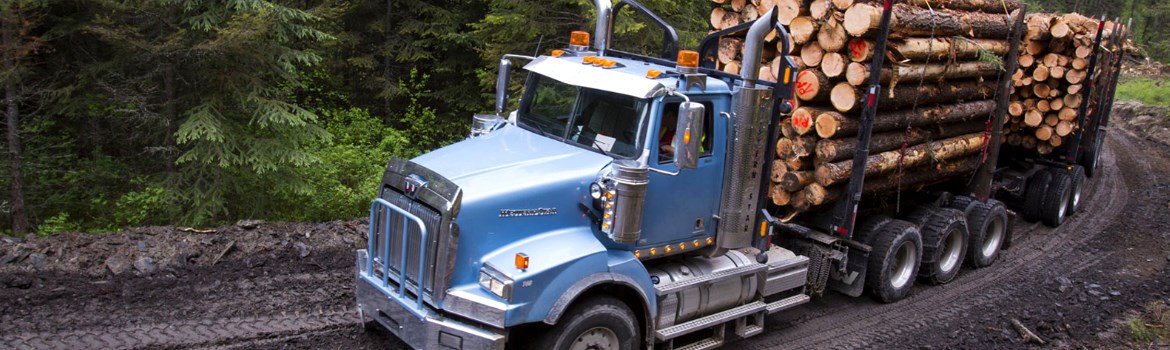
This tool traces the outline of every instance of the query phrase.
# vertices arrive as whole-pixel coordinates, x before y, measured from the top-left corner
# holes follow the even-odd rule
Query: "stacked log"
[[[780,56],[789,55],[798,65],[793,114],[783,121],[771,172],[771,196],[773,204],[794,212],[804,212],[835,200],[850,178],[860,117],[870,74],[877,69],[882,85],[865,174],[867,194],[881,194],[949,180],[971,172],[986,160],[982,157],[995,108],[996,82],[1001,74],[1014,73],[1015,89],[1005,130],[1006,142],[1045,153],[1060,145],[1064,137],[1076,131],[1076,107],[1092,101],[1083,93],[1089,77],[1086,65],[1098,22],[1076,15],[1031,14],[1020,50],[1020,70],[1004,73],[1004,61],[1010,49],[1012,28],[1020,0],[898,0],[892,8],[892,23],[885,53],[874,52],[882,11],[879,0],[713,0],[712,27],[716,30],[743,23],[776,5],[780,23],[787,26],[794,44],[787,53],[778,48],[765,53],[760,78],[774,80],[770,63],[777,63]],[[718,69],[738,74],[741,39],[723,38]],[[883,67],[870,67],[876,54],[886,56]]]
[[[1087,89],[1091,75],[1088,70],[1100,21],[1074,13],[1060,15],[1041,13],[1030,15],[1027,20],[1027,29],[1019,59],[1020,68],[1013,75],[1015,88],[1009,108],[1010,120],[1005,128],[1005,142],[1009,145],[1034,151],[1042,155],[1051,153],[1063,145],[1081,127],[1078,123],[1078,112],[1083,105],[1094,103]],[[1103,38],[1109,38],[1114,24],[1106,24]],[[1099,60],[1096,72],[1109,68]],[[1113,51],[1118,47],[1104,47],[1108,51]]]
[[[934,1],[904,0],[893,6],[894,18],[884,66],[878,67],[883,87],[865,174],[867,194],[880,194],[950,179],[980,166],[989,118],[996,106],[994,101],[996,76],[1002,73],[1002,58],[1009,52],[1008,38],[1012,23],[1005,9],[1013,11],[1019,8],[1019,0],[938,0]],[[712,27],[720,30],[752,16],[744,11],[764,12],[772,5],[778,6],[781,24],[788,26],[794,46],[788,53],[800,67],[794,87],[797,105],[791,116],[783,121],[771,172],[771,196],[773,204],[799,213],[833,201],[842,191],[851,173],[864,94],[870,73],[881,9],[874,0],[745,0],[742,6],[731,0],[717,0],[712,15]],[[722,57],[720,69],[730,72],[741,65],[734,57]],[[725,38],[729,49],[736,48],[736,38]],[[777,48],[775,55],[786,54]]]

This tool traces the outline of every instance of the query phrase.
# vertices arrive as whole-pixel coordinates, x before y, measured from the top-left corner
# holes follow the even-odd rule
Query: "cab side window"
[[[668,164],[673,162],[673,158],[675,147],[673,144],[675,132],[677,127],[678,115],[679,109],[681,102],[668,102],[663,105],[658,131],[658,135],[659,164]],[[701,157],[711,156],[712,152],[713,110],[713,104],[708,101],[697,101],[705,106],[705,113],[703,131],[703,135],[700,146],[700,153]]]

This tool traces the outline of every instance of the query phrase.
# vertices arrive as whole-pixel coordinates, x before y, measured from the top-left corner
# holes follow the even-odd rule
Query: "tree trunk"
[[[957,175],[969,173],[981,166],[981,159],[977,156],[970,156],[921,167],[905,169],[900,177],[895,175],[871,178],[867,178],[862,192],[865,196],[893,192],[900,187],[905,191],[911,191],[915,188],[950,179]],[[806,187],[803,191],[807,192],[805,198],[808,207],[816,206],[837,200],[843,191],[841,186],[827,187],[814,183]]]
[[[907,60],[914,61],[937,60],[972,60],[978,57],[979,52],[989,52],[997,56],[1006,56],[1009,48],[1009,43],[1001,39],[973,39],[944,37],[936,39],[924,38],[909,38],[889,42],[888,51],[899,61]],[[874,46],[871,40],[860,38],[854,38],[850,44],[850,59],[855,62],[867,62],[872,58]]]
[[[975,81],[964,81],[964,82],[941,84],[924,84],[920,87],[916,84],[902,84],[892,89],[884,88],[881,93],[878,105],[879,110],[888,111],[901,109],[915,105],[922,106],[940,103],[952,103],[956,101],[965,101],[980,100],[990,98],[995,92],[995,84],[988,84]],[[859,110],[861,105],[860,99],[864,96],[860,89],[846,83],[841,83],[833,89],[831,99],[835,108],[842,112],[849,112]]]
[[[880,75],[882,83],[888,83],[892,81],[903,81],[916,83],[920,80],[933,81],[945,79],[955,79],[994,76],[1000,72],[1000,68],[991,62],[973,61],[952,63],[913,64],[883,68]],[[853,86],[865,86],[870,75],[870,68],[867,64],[852,64],[847,75],[847,81]]]
[[[813,171],[789,171],[782,178],[780,184],[783,189],[789,192],[795,192],[800,190],[811,183],[815,182],[815,175]]]
[[[29,224],[27,210],[25,202],[23,178],[23,155],[19,132],[20,128],[19,115],[17,78],[14,74],[17,62],[17,23],[20,17],[15,10],[0,9],[7,13],[0,13],[0,33],[0,52],[3,70],[6,74],[4,82],[4,93],[8,149],[10,164],[10,169],[12,200],[12,233],[20,237],[29,233]]]
[[[808,67],[818,67],[821,63],[825,53],[824,49],[820,46],[819,42],[813,41],[801,47],[800,52],[800,56],[804,64]]]
[[[1001,14],[944,10],[931,10],[906,4],[895,4],[890,33],[891,38],[928,37],[942,37],[959,36],[981,38],[1000,39],[1008,37],[1011,29],[1011,24],[1008,17]],[[862,3],[855,5],[845,12],[845,28],[847,33],[855,37],[872,37],[876,35],[882,13],[882,8]]]
[[[844,26],[835,16],[830,18],[822,25],[817,34],[817,40],[821,47],[827,52],[839,52],[844,49],[849,39]]]
[[[958,158],[975,153],[982,149],[985,137],[983,133],[976,133],[913,146],[906,149],[904,155],[900,151],[891,151],[870,155],[865,168],[865,176],[872,176],[885,173],[895,169],[900,165],[904,168],[914,167],[927,164],[931,161],[945,160]],[[816,182],[823,186],[829,186],[848,179],[852,172],[852,159],[840,162],[826,163],[818,167],[816,173]]]
[[[873,135],[869,147],[871,153],[885,152],[899,149],[904,145],[914,145],[921,144],[930,140],[947,138],[986,130],[986,123],[981,121],[974,121],[965,123],[938,125],[928,125],[915,128],[907,132],[903,130],[895,130]],[[834,162],[847,159],[853,156],[856,149],[856,138],[840,138],[838,139],[823,139],[817,142],[816,149],[817,160],[821,162]]]
[[[800,72],[797,77],[795,87],[797,98],[802,101],[823,101],[828,100],[831,87],[829,79],[820,70],[811,68]]]
[[[825,55],[822,60],[821,69],[827,78],[834,79],[841,77],[845,72],[848,61],[846,60],[845,56],[839,53],[833,52]]]
[[[985,118],[994,111],[996,105],[994,100],[984,100],[922,109],[915,111],[902,111],[885,113],[879,118],[874,119],[873,132],[882,132],[903,129],[908,125],[915,127],[926,125],[952,123],[975,120],[979,118]],[[823,113],[818,116],[816,122],[817,134],[823,139],[840,138],[856,135],[860,125],[860,120],[845,117],[838,113]]]
[[[778,7],[777,18],[781,25],[789,26],[796,17],[808,14],[808,9],[806,6],[802,6],[803,0],[776,0],[776,6]]]
[[[718,50],[718,58],[721,63],[728,64],[737,60],[739,54],[743,47],[744,40],[740,38],[730,37],[720,38]]]
[[[177,108],[176,78],[177,64],[174,60],[174,58],[164,58],[163,76],[164,94],[164,115],[166,126],[166,133],[164,136],[166,148],[165,155],[165,170],[168,174],[173,175],[177,172],[176,163],[178,151],[177,140],[177,130],[179,119]]]
[[[813,18],[806,16],[802,16],[793,19],[790,25],[790,35],[793,43],[800,45],[804,44],[813,38],[819,29],[819,25]]]
[[[803,106],[794,110],[792,114],[791,124],[797,135],[805,135],[809,133],[809,131],[813,130],[815,121],[818,115],[824,112],[824,110],[812,107]]]

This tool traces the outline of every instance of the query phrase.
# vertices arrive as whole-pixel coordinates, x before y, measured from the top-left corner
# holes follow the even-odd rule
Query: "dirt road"
[[[363,332],[358,325],[352,294],[353,251],[364,244],[364,222],[351,221],[316,224],[287,224],[244,222],[203,234],[167,227],[139,228],[112,235],[62,235],[25,241],[6,238],[0,241],[0,344],[17,348],[402,348],[402,344],[384,331]],[[1170,299],[1170,176],[1170,147],[1117,129],[1111,133],[1103,160],[1103,175],[1089,183],[1084,210],[1057,230],[1017,220],[1013,223],[1017,241],[992,267],[962,272],[955,282],[944,286],[916,288],[910,298],[894,304],[880,304],[868,299],[831,295],[781,315],[768,318],[766,334],[732,343],[731,347],[750,349],[783,348],[1022,348],[1036,345],[1024,344],[1009,322],[1017,318],[1052,347],[1133,347],[1118,324],[1126,312],[1153,300]]]

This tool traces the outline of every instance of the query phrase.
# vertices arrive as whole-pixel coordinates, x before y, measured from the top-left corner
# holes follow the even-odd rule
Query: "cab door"
[[[723,156],[726,152],[726,141],[722,135],[726,135],[727,121],[719,112],[726,111],[729,105],[728,97],[692,97],[691,101],[703,104],[706,108],[701,154],[696,169],[679,170],[672,160],[672,152],[659,146],[670,143],[675,122],[668,120],[671,113],[676,113],[682,99],[663,99],[655,103],[650,131],[647,138],[650,157],[647,165],[663,172],[680,172],[674,176],[651,171],[644,207],[642,238],[637,243],[638,248],[650,248],[671,244],[678,249],[678,243],[690,243],[697,239],[705,243],[706,237],[712,237],[715,231],[712,221],[718,210],[724,167]],[[686,244],[687,250],[694,249],[693,244]]]

